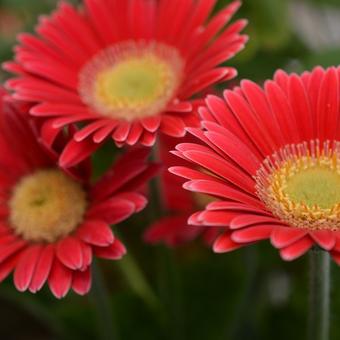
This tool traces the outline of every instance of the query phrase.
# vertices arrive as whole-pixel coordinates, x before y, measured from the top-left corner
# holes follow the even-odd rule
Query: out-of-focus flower
[[[8,9],[0,7],[0,39],[3,40],[8,41],[12,41],[15,37],[16,34],[22,29],[24,25],[22,20],[17,13]]]
[[[224,93],[225,100],[212,96],[208,96],[205,107],[200,110],[204,130],[190,129],[191,133],[199,138],[201,144],[179,144],[174,152],[178,156],[194,164],[195,169],[180,166],[170,168],[171,172],[188,179],[184,186],[187,190],[212,195],[220,200],[207,205],[205,210],[192,215],[189,223],[200,226],[215,226],[225,227],[226,231],[218,237],[213,246],[215,252],[227,252],[269,238],[273,246],[279,249],[282,259],[292,260],[302,255],[314,245],[330,252],[336,262],[340,264],[340,129],[339,99],[340,87],[340,69],[334,68],[325,69],[318,67],[311,72],[305,72],[300,76],[296,74],[289,75],[282,71],[277,72],[274,79],[266,82],[263,89],[251,81],[242,81],[240,87]],[[197,165],[206,171],[196,171]]]
[[[289,2],[291,24],[293,28],[299,36],[306,44],[308,47],[317,52],[338,48],[339,48],[340,20],[340,11],[338,7],[320,3],[318,4],[303,0],[297,0]]]
[[[183,190],[182,187],[185,181],[181,178],[173,175],[167,171],[168,167],[179,163],[179,159],[169,152],[176,146],[178,139],[163,135],[159,138],[159,155],[160,161],[165,169],[160,178],[160,190],[163,209],[166,209],[166,216],[161,218],[149,227],[144,234],[144,239],[147,243],[156,244],[162,242],[171,247],[177,246],[193,240],[201,235],[204,241],[210,245],[217,235],[219,228],[194,227],[187,224],[188,219],[192,213],[198,209],[205,207],[210,199],[208,195],[193,193]],[[193,142],[193,137],[188,135],[181,140],[187,143]],[[188,164],[184,160],[183,165]]]
[[[19,76],[7,82],[7,87],[14,90],[14,98],[32,103],[31,115],[45,119],[44,134],[49,141],[63,128],[72,123],[79,123],[81,128],[66,147],[60,158],[60,164],[66,168],[80,162],[82,157],[93,152],[108,138],[112,138],[117,145],[141,143],[146,146],[153,146],[157,131],[176,137],[184,137],[185,127],[191,125],[193,119],[191,97],[212,85],[235,77],[237,71],[231,67],[217,67],[222,63],[230,59],[245,46],[247,36],[239,34],[246,24],[246,20],[238,20],[231,25],[227,25],[239,6],[239,1],[233,2],[209,19],[216,0],[193,1],[189,0],[86,0],[84,7],[77,9],[63,1],[51,17],[42,17],[36,30],[39,35],[19,34],[20,45],[15,48],[16,56],[15,62],[5,63],[5,69]]]
[[[86,294],[91,287],[91,265],[93,256],[115,260],[119,260],[126,252],[124,245],[113,234],[109,224],[116,224],[145,208],[146,200],[137,190],[157,170],[157,166],[147,164],[145,160],[149,151],[140,149],[128,152],[113,166],[111,170],[94,184],[89,181],[89,165],[87,161],[74,168],[64,171],[57,167],[57,149],[62,148],[65,141],[60,136],[53,149],[47,149],[38,143],[36,134],[28,120],[27,113],[20,112],[17,108],[5,101],[3,95],[1,99],[0,123],[0,281],[4,280],[10,273],[14,272],[14,284],[19,291],[38,292],[47,281],[53,294],[59,298],[64,297],[71,288],[78,294]]]

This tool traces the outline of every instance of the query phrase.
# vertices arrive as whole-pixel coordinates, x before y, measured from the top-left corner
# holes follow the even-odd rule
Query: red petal
[[[247,175],[238,168],[227,161],[223,159],[217,155],[210,152],[206,152],[193,150],[183,152],[183,155],[188,159],[202,167],[219,176],[225,179],[231,183],[248,192],[252,194],[255,192],[254,186],[255,184],[253,179]]]
[[[135,122],[132,125],[128,136],[126,142],[129,145],[135,145],[139,140],[143,132],[143,128],[139,122]]]
[[[263,90],[260,86],[253,82],[248,80],[243,80],[241,83],[241,87],[244,94],[251,108],[254,113],[263,124],[271,139],[275,143],[274,145],[277,149],[284,143],[284,139],[279,125],[269,106],[268,102]]]
[[[247,243],[261,240],[269,238],[272,232],[272,230],[277,226],[273,225],[257,225],[259,226],[255,226],[243,229],[236,231],[231,234],[231,237],[234,242],[241,243]]]
[[[259,168],[260,167],[260,163],[251,150],[236,137],[227,130],[226,129],[224,135],[218,133],[212,132],[206,132],[205,134],[209,140],[213,143],[219,148],[227,155],[231,158],[250,175],[254,175]]]
[[[101,143],[105,141],[112,132],[114,129],[118,124],[118,122],[115,122],[109,121],[105,126],[99,129],[94,133],[93,137],[93,141],[96,143]]]
[[[216,180],[195,180],[187,182],[182,187],[188,190],[195,192],[199,192],[226,199],[236,201],[247,204],[253,207],[257,207],[262,208],[262,204],[260,200],[253,197],[229,186],[221,183]]]
[[[144,130],[142,135],[140,139],[140,143],[145,146],[147,147],[151,147],[155,144],[156,140],[156,135],[155,133],[151,133],[146,130]]]
[[[299,137],[297,126],[296,119],[287,99],[287,95],[285,94],[277,83],[273,81],[267,81],[265,84],[265,89],[267,97],[273,113],[277,119],[283,135],[286,142],[292,143],[296,143],[300,142]]]
[[[310,232],[310,235],[318,245],[326,250],[330,250],[334,247],[336,242],[336,238],[334,232],[330,230],[318,230],[320,231],[316,231]]]
[[[300,140],[308,140],[313,139],[313,122],[310,104],[309,99],[307,95],[306,90],[299,76],[294,74],[289,77],[288,90],[289,99],[293,113],[296,118],[297,128],[300,134]],[[317,135],[317,139],[322,136]],[[323,115],[325,112],[323,109]]]
[[[83,263],[82,250],[81,245],[79,240],[74,237],[69,236],[59,241],[56,248],[56,254],[59,260],[67,267],[73,270],[76,270],[82,268]]]
[[[103,258],[113,260],[118,260],[122,258],[126,253],[126,249],[124,245],[116,238],[114,242],[114,243],[107,247],[95,247],[94,250],[95,255],[101,258]]]
[[[80,271],[84,271],[88,269],[92,262],[92,247],[89,245],[85,243],[82,243],[83,262],[83,266],[80,270]]]
[[[113,134],[112,137],[116,142],[119,142],[124,143],[128,137],[130,131],[131,125],[131,123],[127,122],[121,122],[116,129]]]
[[[191,112],[192,110],[192,104],[189,102],[179,102],[177,103],[173,103],[168,106],[167,109],[168,112]]]
[[[288,246],[306,236],[308,232],[306,230],[292,227],[278,226],[273,230],[272,236],[271,234],[271,242],[273,246],[280,249]]]
[[[153,117],[146,118],[142,120],[141,119],[141,123],[145,129],[152,133],[156,132],[158,129],[160,125],[161,121],[161,117],[159,116],[155,116]]]
[[[88,113],[88,109],[85,107],[81,105],[66,104],[52,103],[42,103],[31,108],[30,113],[31,115],[41,117],[50,117],[57,116],[55,117],[63,116],[67,117],[71,115],[74,116],[72,115],[82,116],[88,114],[89,118],[89,119],[93,117]]]
[[[268,223],[276,224],[280,225],[280,221],[276,218],[267,216],[259,215],[243,214],[245,215],[240,215],[233,219],[230,224],[230,228],[233,229],[237,229],[245,227],[252,225]]]
[[[34,245],[36,246],[31,246],[21,253],[17,266],[14,273],[14,283],[17,289],[22,292],[26,290],[29,286],[31,282],[34,272],[36,266],[38,262],[42,249],[42,245]]]
[[[23,248],[27,245],[26,241],[18,239],[13,242],[5,245],[0,249],[0,263],[7,259],[10,256],[14,254]]]
[[[203,221],[201,219],[201,214],[204,212],[199,211],[194,213],[190,216],[189,217],[187,223],[189,225],[197,226],[201,226],[203,225]]]
[[[236,212],[240,212],[240,214],[242,214],[246,212],[249,213],[253,213],[261,215],[266,215],[271,216],[273,215],[269,212],[261,209],[251,207],[247,205],[235,202],[221,201],[216,201],[209,203],[206,208],[208,210],[214,211],[219,210],[224,210]]]
[[[60,129],[53,126],[54,122],[54,119],[49,119],[44,122],[41,129],[41,137],[43,141],[46,145],[50,147],[53,144],[57,137],[60,132]]]
[[[77,236],[85,242],[93,245],[100,246],[108,246],[114,242],[114,237],[111,229],[108,224],[100,220],[90,220],[85,222],[77,231]]]
[[[163,133],[170,136],[175,137],[183,137],[185,134],[185,125],[182,119],[178,117],[169,115],[163,115],[160,128]]]
[[[223,234],[216,239],[213,245],[213,249],[215,253],[223,253],[232,251],[240,248],[244,246],[246,244],[241,244],[234,242],[231,238],[231,233],[229,232],[227,232]]]
[[[60,299],[66,296],[66,295],[71,287],[72,279],[72,271],[66,267],[56,258],[55,258],[50,275],[49,276],[48,281],[50,289],[54,296]]]
[[[322,142],[326,139],[333,140],[336,136],[338,132],[339,102],[339,91],[335,90],[339,88],[339,82],[338,73],[335,67],[330,67],[326,72],[324,77],[321,82],[320,87],[317,105],[316,120],[316,137]]]
[[[42,251],[42,252],[36,266],[29,288],[30,292],[34,293],[40,290],[46,281],[50,273],[54,257],[54,246],[52,245],[47,245]]]
[[[88,293],[91,287],[91,271],[89,267],[86,271],[80,272],[82,271],[77,271],[73,273],[73,277],[72,288],[76,293],[80,295],[84,295]]]
[[[216,226],[227,227],[234,218],[240,214],[239,212],[235,212],[211,211],[203,211],[198,218],[201,222],[203,224],[206,226]]]
[[[132,192],[129,192],[125,193],[119,194],[115,197],[130,201],[131,202],[135,205],[135,212],[139,212],[143,210],[146,206],[148,202],[146,198],[143,195]]]
[[[256,145],[259,151],[265,157],[272,154],[275,150],[275,145],[262,123],[255,115],[252,111],[246,99],[235,91],[226,90],[224,94],[226,101],[244,129],[253,143]]]
[[[0,264],[0,282],[1,282],[8,277],[9,274],[13,271],[16,266],[20,256],[20,254],[17,254],[13,256],[7,259],[7,260]]]
[[[100,120],[90,123],[75,133],[74,138],[75,141],[80,142],[81,142],[87,138],[96,131],[104,126],[111,121],[109,120]]]
[[[116,224],[126,219],[130,216],[135,212],[135,205],[129,201],[121,199],[114,198],[105,201],[101,203],[95,205],[89,210],[88,215],[90,217],[103,220],[110,224]]]
[[[64,149],[60,157],[59,161],[59,165],[64,168],[68,168],[73,166],[79,163],[88,157],[102,145],[99,143],[95,143],[90,139],[86,139],[82,142],[78,142],[72,139],[67,145]]]
[[[313,246],[313,242],[310,237],[305,237],[300,240],[287,247],[280,250],[280,254],[282,258],[283,259],[287,261],[291,261],[301,256],[305,253]]]
[[[186,179],[192,180],[196,179],[203,180],[211,180],[212,178],[212,176],[206,174],[196,170],[191,169],[186,167],[180,166],[173,166],[168,169],[169,172],[175,175],[182,177]]]

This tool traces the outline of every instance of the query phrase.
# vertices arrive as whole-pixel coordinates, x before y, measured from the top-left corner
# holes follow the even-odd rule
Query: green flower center
[[[180,82],[183,69],[183,61],[176,49],[163,44],[149,43],[125,42],[108,48],[102,51],[86,64],[80,73],[79,92],[84,102],[101,114],[113,118],[131,121],[160,113],[174,97]]]
[[[317,230],[323,229],[340,230],[340,143],[336,141],[332,143],[328,141],[321,146],[318,141],[312,141],[308,143],[287,146],[265,160],[255,176],[257,194],[273,214],[283,221],[295,227]]]
[[[285,191],[292,201],[296,203],[304,203],[309,207],[318,206],[325,209],[332,207],[340,202],[340,176],[336,169],[331,169],[326,167],[316,166],[317,167],[304,169],[297,173],[287,180],[287,182]]]

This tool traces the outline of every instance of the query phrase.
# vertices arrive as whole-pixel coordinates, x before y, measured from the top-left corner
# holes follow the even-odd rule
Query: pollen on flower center
[[[324,209],[330,208],[339,203],[340,201],[340,176],[338,172],[333,169],[320,165],[314,167],[300,170],[300,172],[296,173],[287,179],[286,187],[285,191],[292,201],[296,203],[304,202],[309,208],[313,208],[316,205]]]
[[[339,230],[340,226],[340,142],[325,142],[321,145],[317,140],[296,145],[288,145],[266,159],[256,175],[256,186],[257,194],[273,214],[292,226],[316,230],[320,229]]]
[[[173,47],[153,42],[149,43],[128,41],[123,43],[117,44],[103,50],[93,57],[82,69],[79,76],[79,92],[84,103],[90,106],[97,112],[108,117],[130,121],[136,119],[154,115],[162,111],[174,96],[181,80],[184,63],[178,51]]]
[[[55,169],[47,169],[38,171],[22,178],[15,186],[9,204],[10,212],[9,221],[13,229],[26,240],[38,242],[52,242],[73,232],[83,219],[87,204],[85,192],[80,184],[65,175],[62,171]]]

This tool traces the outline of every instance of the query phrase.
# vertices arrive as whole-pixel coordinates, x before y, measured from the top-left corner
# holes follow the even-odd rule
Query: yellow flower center
[[[295,227],[317,230],[325,229],[330,230],[340,230],[340,142],[325,142],[321,147],[318,141],[310,141],[312,142],[287,146],[265,160],[255,177],[257,194],[272,213],[283,221]]]
[[[62,171],[55,169],[47,169],[38,171],[22,178],[15,186],[9,203],[10,211],[9,221],[16,233],[27,240],[37,242],[52,242],[73,232],[82,221],[87,205],[86,194],[81,185],[67,176]]]
[[[165,109],[167,105],[174,97],[181,80],[184,63],[177,50],[172,47],[158,43],[133,42],[129,41],[112,46],[100,52],[85,65],[79,74],[79,92],[83,102],[102,115],[118,119],[124,119],[129,121],[155,115]]]

